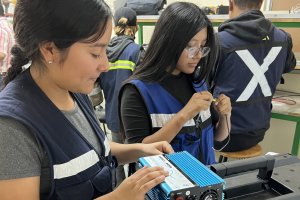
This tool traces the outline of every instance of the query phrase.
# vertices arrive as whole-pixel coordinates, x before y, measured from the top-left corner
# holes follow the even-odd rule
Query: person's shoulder
[[[28,140],[24,138],[27,138],[33,140],[34,136],[26,126],[17,120],[9,117],[2,117],[1,115],[0,120],[0,139],[2,142],[5,141],[23,141]]]
[[[131,98],[135,98],[140,95],[136,85],[132,82],[128,82],[126,83],[125,83],[122,87],[120,91],[120,95],[121,93],[120,97],[126,96],[126,98],[130,97]]]
[[[14,119],[0,116],[0,147],[1,153],[6,156],[0,156],[0,163],[3,164],[0,168],[1,168],[0,179],[12,179],[28,177],[39,176],[40,174],[40,163],[41,159],[44,154],[43,148],[34,135],[27,127],[20,122]]]
[[[17,120],[12,118],[6,117],[4,117],[0,116],[0,132],[14,131],[21,132],[28,132],[28,131],[27,127]]]
[[[14,34],[12,24],[6,19],[1,19],[0,22],[0,30],[7,32],[10,34]]]
[[[290,35],[291,34],[282,29],[277,27],[274,27],[274,34],[275,38],[281,38],[281,40],[284,40],[286,42],[291,43],[292,39],[292,36]]]
[[[287,36],[287,37],[291,37],[290,33],[289,33],[286,31],[280,28],[276,27],[275,26],[275,30],[279,31],[277,32],[280,33]]]
[[[134,42],[133,42],[129,44],[130,47],[134,49],[139,50],[141,49],[141,46],[138,44]]]
[[[1,28],[0,26],[0,35],[1,35],[0,39],[3,40],[8,40],[5,38],[7,38],[11,35],[13,35],[7,30],[9,29]]]
[[[142,56],[141,58],[141,53],[143,56],[144,50],[139,44],[138,44],[134,42],[130,44],[129,44],[127,48],[131,49],[129,51],[134,55],[138,57],[134,59],[137,61],[135,62],[139,63],[141,61],[140,59],[144,57]]]

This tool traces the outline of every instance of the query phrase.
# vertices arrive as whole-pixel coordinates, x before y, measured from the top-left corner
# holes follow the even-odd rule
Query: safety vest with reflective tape
[[[72,94],[79,107],[81,108],[88,121],[98,137],[101,145],[101,155],[98,154],[92,146],[69,121],[64,115],[50,100],[35,83],[30,74],[28,69],[7,85],[0,94],[0,116],[10,117],[25,125],[34,135],[44,148],[49,159],[52,179],[51,182],[51,191],[48,197],[41,196],[41,199],[70,199],[74,200],[91,199],[111,192],[115,183],[115,174],[114,170],[116,161],[111,155],[107,139],[100,128],[99,124],[93,113],[93,109],[87,96],[80,94]]]
[[[125,48],[118,58],[115,62],[109,62],[109,71],[101,74],[100,79],[100,84],[103,90],[106,102],[105,109],[105,113],[107,125],[109,129],[113,132],[117,133],[120,131],[118,113],[118,95],[120,88],[122,84],[132,73],[138,61],[141,47],[133,42],[126,46]]]
[[[196,125],[194,119],[187,121],[179,132],[174,139],[170,142],[175,152],[183,151],[187,151],[202,162],[206,165],[215,164],[215,156],[213,148],[214,135],[213,131],[213,127],[211,121],[210,112],[206,110],[206,113],[209,112],[209,114],[205,121],[203,120],[202,124],[206,124],[206,126],[202,127],[202,134],[197,133],[196,129]],[[161,128],[175,115],[182,109],[184,105],[175,98],[161,86],[157,83],[148,83],[138,80],[134,80],[130,83],[135,85],[143,98],[147,108],[149,114],[151,119],[151,124],[153,133]],[[208,90],[206,84],[193,84],[194,88],[196,92],[204,91]],[[208,123],[204,123],[207,121]]]

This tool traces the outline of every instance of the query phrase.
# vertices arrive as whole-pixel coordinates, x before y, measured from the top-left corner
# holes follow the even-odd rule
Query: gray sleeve
[[[28,177],[39,176],[41,175],[41,165],[43,153],[43,149],[39,143],[33,135],[24,125],[17,121],[13,119],[8,118],[0,117],[0,180],[7,179],[11,179]]]

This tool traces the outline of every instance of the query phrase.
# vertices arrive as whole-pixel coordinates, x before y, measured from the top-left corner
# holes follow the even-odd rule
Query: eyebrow
[[[99,43],[95,43],[90,45],[92,47],[99,47],[103,48],[107,47],[108,44]]]
[[[207,41],[207,38],[206,38],[200,42],[202,43],[200,44],[205,43],[206,45]],[[188,43],[193,42],[198,42],[198,40],[196,39],[190,39],[192,40]]]
[[[192,41],[198,41],[198,40],[194,38],[192,39],[190,40]],[[207,41],[207,38],[206,38],[202,41]]]

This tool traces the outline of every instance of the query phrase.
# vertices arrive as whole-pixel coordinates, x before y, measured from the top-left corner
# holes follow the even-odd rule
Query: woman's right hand
[[[211,93],[207,91],[203,91],[193,94],[193,95],[189,101],[180,112],[181,112],[186,116],[187,120],[189,120],[196,116],[200,111],[204,111],[210,108],[213,98]]]
[[[166,171],[161,167],[145,167],[140,169],[135,173],[129,177],[124,180],[111,194],[111,200],[115,199],[117,200],[121,199],[140,200],[144,200],[147,192],[154,187],[165,180],[165,177],[168,176],[168,172]]]

